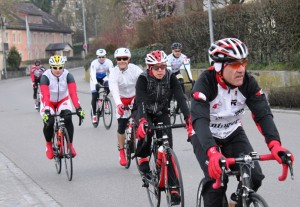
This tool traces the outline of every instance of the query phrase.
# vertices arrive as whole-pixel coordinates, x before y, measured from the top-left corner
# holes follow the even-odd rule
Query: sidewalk
[[[25,174],[13,163],[4,155],[0,151],[0,206],[3,207],[41,207],[45,206],[50,207],[56,207],[60,206],[56,201],[34,182],[33,182],[31,178]]]

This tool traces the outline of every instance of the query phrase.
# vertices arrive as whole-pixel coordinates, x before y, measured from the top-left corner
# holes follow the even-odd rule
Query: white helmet
[[[96,55],[99,57],[102,57],[106,55],[107,54],[105,49],[99,49],[96,51]]]
[[[131,54],[129,49],[127,48],[119,48],[115,51],[114,56],[114,58],[121,57],[127,57],[131,58]]]
[[[65,63],[67,59],[65,56],[53,55],[55,56],[51,56],[49,60],[49,65],[52,66],[64,66]]]

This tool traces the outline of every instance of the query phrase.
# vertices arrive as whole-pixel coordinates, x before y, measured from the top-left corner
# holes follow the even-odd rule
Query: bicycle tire
[[[113,112],[111,100],[107,97],[106,98],[104,101],[102,108],[103,117],[103,121],[104,125],[107,130],[110,129],[112,122],[113,116]]]
[[[63,156],[65,164],[65,168],[68,180],[71,181],[73,177],[73,166],[72,157],[72,153],[70,145],[70,141],[68,133],[66,128],[63,128],[63,132],[64,140],[62,144],[63,146]]]
[[[177,102],[173,97],[170,102],[170,120],[171,124],[175,124],[176,122],[176,114]]]
[[[166,157],[167,160],[163,161],[163,163],[171,163],[173,166],[176,176],[176,177],[178,180],[178,186],[169,186],[169,181],[170,177],[168,177],[169,173],[167,172],[168,170],[168,164],[162,164],[165,168],[165,192],[168,206],[170,207],[173,206],[179,206],[184,207],[184,190],[182,176],[179,163],[176,155],[174,151],[170,148],[169,150],[168,148],[168,154],[165,154],[167,155],[162,157]],[[171,190],[174,189],[178,190],[181,197],[181,201],[179,204],[173,205],[171,201]],[[174,180],[173,182],[175,183],[176,181]],[[168,159],[171,158],[170,160]]]
[[[191,108],[189,99],[188,98],[186,94],[184,94],[186,101],[189,111],[190,111]],[[185,123],[185,122],[183,114],[179,108],[179,112],[181,123]]]
[[[125,131],[125,137],[126,135],[124,148],[125,154],[125,155],[127,162],[125,166],[126,170],[127,169],[130,167],[131,161],[131,139],[132,133],[130,132],[128,132],[128,126]]]
[[[200,182],[198,187],[197,194],[196,207],[203,207],[204,205],[203,197],[202,194],[203,186],[204,178],[202,178]]]
[[[156,166],[156,151],[152,151],[151,155],[149,159],[150,173],[150,178],[151,180],[148,187],[146,187],[147,194],[150,204],[151,207],[160,207],[161,197],[161,191],[159,187],[159,172]]]
[[[262,196],[256,193],[250,193],[246,202],[246,206],[249,207],[269,207],[269,206],[265,200]]]
[[[57,133],[54,133],[54,135],[52,139],[52,144],[54,156],[54,160],[57,173],[60,174],[61,172],[61,165],[62,167],[61,161],[60,150],[60,146],[59,146],[57,141],[58,141]]]

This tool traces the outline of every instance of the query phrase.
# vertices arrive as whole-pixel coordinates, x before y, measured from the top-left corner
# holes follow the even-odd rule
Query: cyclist
[[[175,74],[181,85],[183,91],[185,94],[184,80],[182,74],[180,73],[180,69],[184,68],[186,71],[190,82],[193,82],[193,80],[190,69],[190,60],[187,56],[182,53],[182,44],[177,42],[175,42],[171,45],[172,53],[167,56],[168,62],[167,61],[168,69],[170,70]]]
[[[41,65],[41,61],[40,60],[36,60],[34,65],[31,67],[30,71],[30,75],[32,83],[33,89],[33,97],[35,105],[35,109],[38,109],[39,105],[38,107],[37,94],[37,93],[40,81],[40,79],[45,70],[45,68]]]
[[[105,86],[106,93],[109,94],[108,79],[108,75],[109,69],[113,67],[113,63],[110,59],[106,58],[106,50],[104,49],[98,49],[96,52],[97,57],[98,58],[93,60],[90,66],[90,87],[92,95],[91,105],[92,109],[92,121],[94,124],[98,122],[96,114],[95,116],[96,110],[96,102],[98,98],[99,94],[100,86],[99,84]]]
[[[43,119],[44,124],[43,131],[46,142],[46,154],[47,158],[52,159],[54,155],[53,154],[52,142],[51,141],[53,134],[54,117],[50,115],[56,113],[64,115],[65,123],[69,136],[71,144],[70,145],[72,152],[73,158],[77,155],[72,143],[73,139],[74,127],[72,121],[72,116],[67,114],[70,114],[72,110],[72,105],[69,96],[70,96],[73,104],[76,109],[77,115],[84,119],[84,112],[80,105],[76,90],[76,85],[75,80],[73,76],[64,66],[66,59],[64,56],[55,55],[50,57],[49,61],[50,69],[43,74],[41,78],[40,85],[42,97],[41,104],[41,109],[40,113]]]
[[[116,60],[117,65],[110,70],[109,83],[109,87],[113,97],[115,103],[117,108],[116,110],[116,114],[118,122],[118,128],[117,133],[119,156],[120,160],[119,161],[120,165],[125,166],[127,162],[125,156],[124,148],[125,138],[125,131],[127,124],[129,118],[130,118],[131,114],[130,110],[127,110],[126,107],[131,104],[135,96],[135,86],[138,76],[143,72],[137,65],[130,63],[131,53],[128,48],[119,48],[114,52],[114,57]]]
[[[136,84],[136,96],[133,110],[133,114],[135,121],[138,125],[137,134],[138,139],[137,152],[136,156],[140,157],[138,162],[139,170],[145,174],[150,171],[149,162],[149,157],[151,153],[151,140],[154,132],[146,132],[144,128],[144,124],[149,122],[149,125],[157,125],[157,123],[162,122],[166,125],[170,125],[169,108],[170,97],[173,95],[178,102],[178,104],[184,115],[188,132],[188,136],[192,136],[192,131],[191,118],[188,107],[185,101],[184,95],[179,82],[175,75],[169,70],[167,70],[167,56],[164,51],[155,50],[146,55],[145,62],[147,66],[147,71],[143,72],[139,77]],[[172,202],[176,205],[180,203],[181,199],[178,191],[174,190],[171,193]],[[173,148],[172,132],[170,128],[167,132],[168,134],[170,147]],[[177,180],[172,166],[168,175],[174,179],[168,179],[171,181]],[[144,147],[143,144],[146,133],[148,133],[149,139]],[[176,184],[174,183],[170,185]]]
[[[218,207],[222,206],[222,196],[226,191],[228,179],[224,181],[225,186],[218,189],[213,189],[212,184],[216,179],[220,178],[221,172],[219,164],[219,159],[227,157],[238,157],[241,153],[248,154],[253,151],[252,146],[249,141],[242,126],[241,119],[245,112],[245,106],[249,108],[256,124],[259,130],[265,138],[266,144],[275,158],[281,165],[282,161],[279,155],[288,151],[282,147],[280,137],[274,122],[272,113],[265,95],[262,91],[257,82],[246,70],[248,51],[247,47],[241,40],[234,38],[226,38],[217,41],[211,45],[208,51],[211,62],[211,67],[202,73],[196,82],[192,92],[192,96],[191,111],[193,123],[193,127],[196,133],[191,139],[196,157],[205,175],[205,181],[202,193],[205,207]],[[251,168],[252,187],[256,192],[261,185],[264,178],[260,165],[256,161],[255,168]],[[237,166],[232,166],[235,171]],[[208,166],[205,160],[209,160]],[[221,151],[217,150],[219,146]]]

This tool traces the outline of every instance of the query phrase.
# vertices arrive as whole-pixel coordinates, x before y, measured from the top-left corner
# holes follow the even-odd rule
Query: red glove
[[[282,160],[280,156],[283,155],[284,155],[284,153],[288,152],[288,150],[282,147],[281,148],[281,144],[280,142],[276,140],[272,140],[268,145],[269,149],[270,149],[271,153],[279,164],[282,164]],[[294,160],[294,158],[293,153],[291,157],[292,163]]]
[[[117,107],[117,113],[121,116],[125,115],[124,114],[124,105],[123,104],[119,104]]]
[[[217,151],[216,146],[213,146],[207,150],[207,156],[209,157],[208,170],[209,176],[214,179],[219,179],[221,175],[222,171],[220,165],[220,159],[222,158],[226,159],[225,158],[221,153]]]
[[[146,133],[144,128],[144,124],[147,123],[148,123],[146,119],[144,118],[143,117],[140,121],[136,134],[136,135],[138,138],[138,140],[145,138]]]
[[[186,124],[186,128],[188,133],[188,139],[190,139],[194,133],[192,125],[192,121],[191,116],[190,114],[185,120]]]

